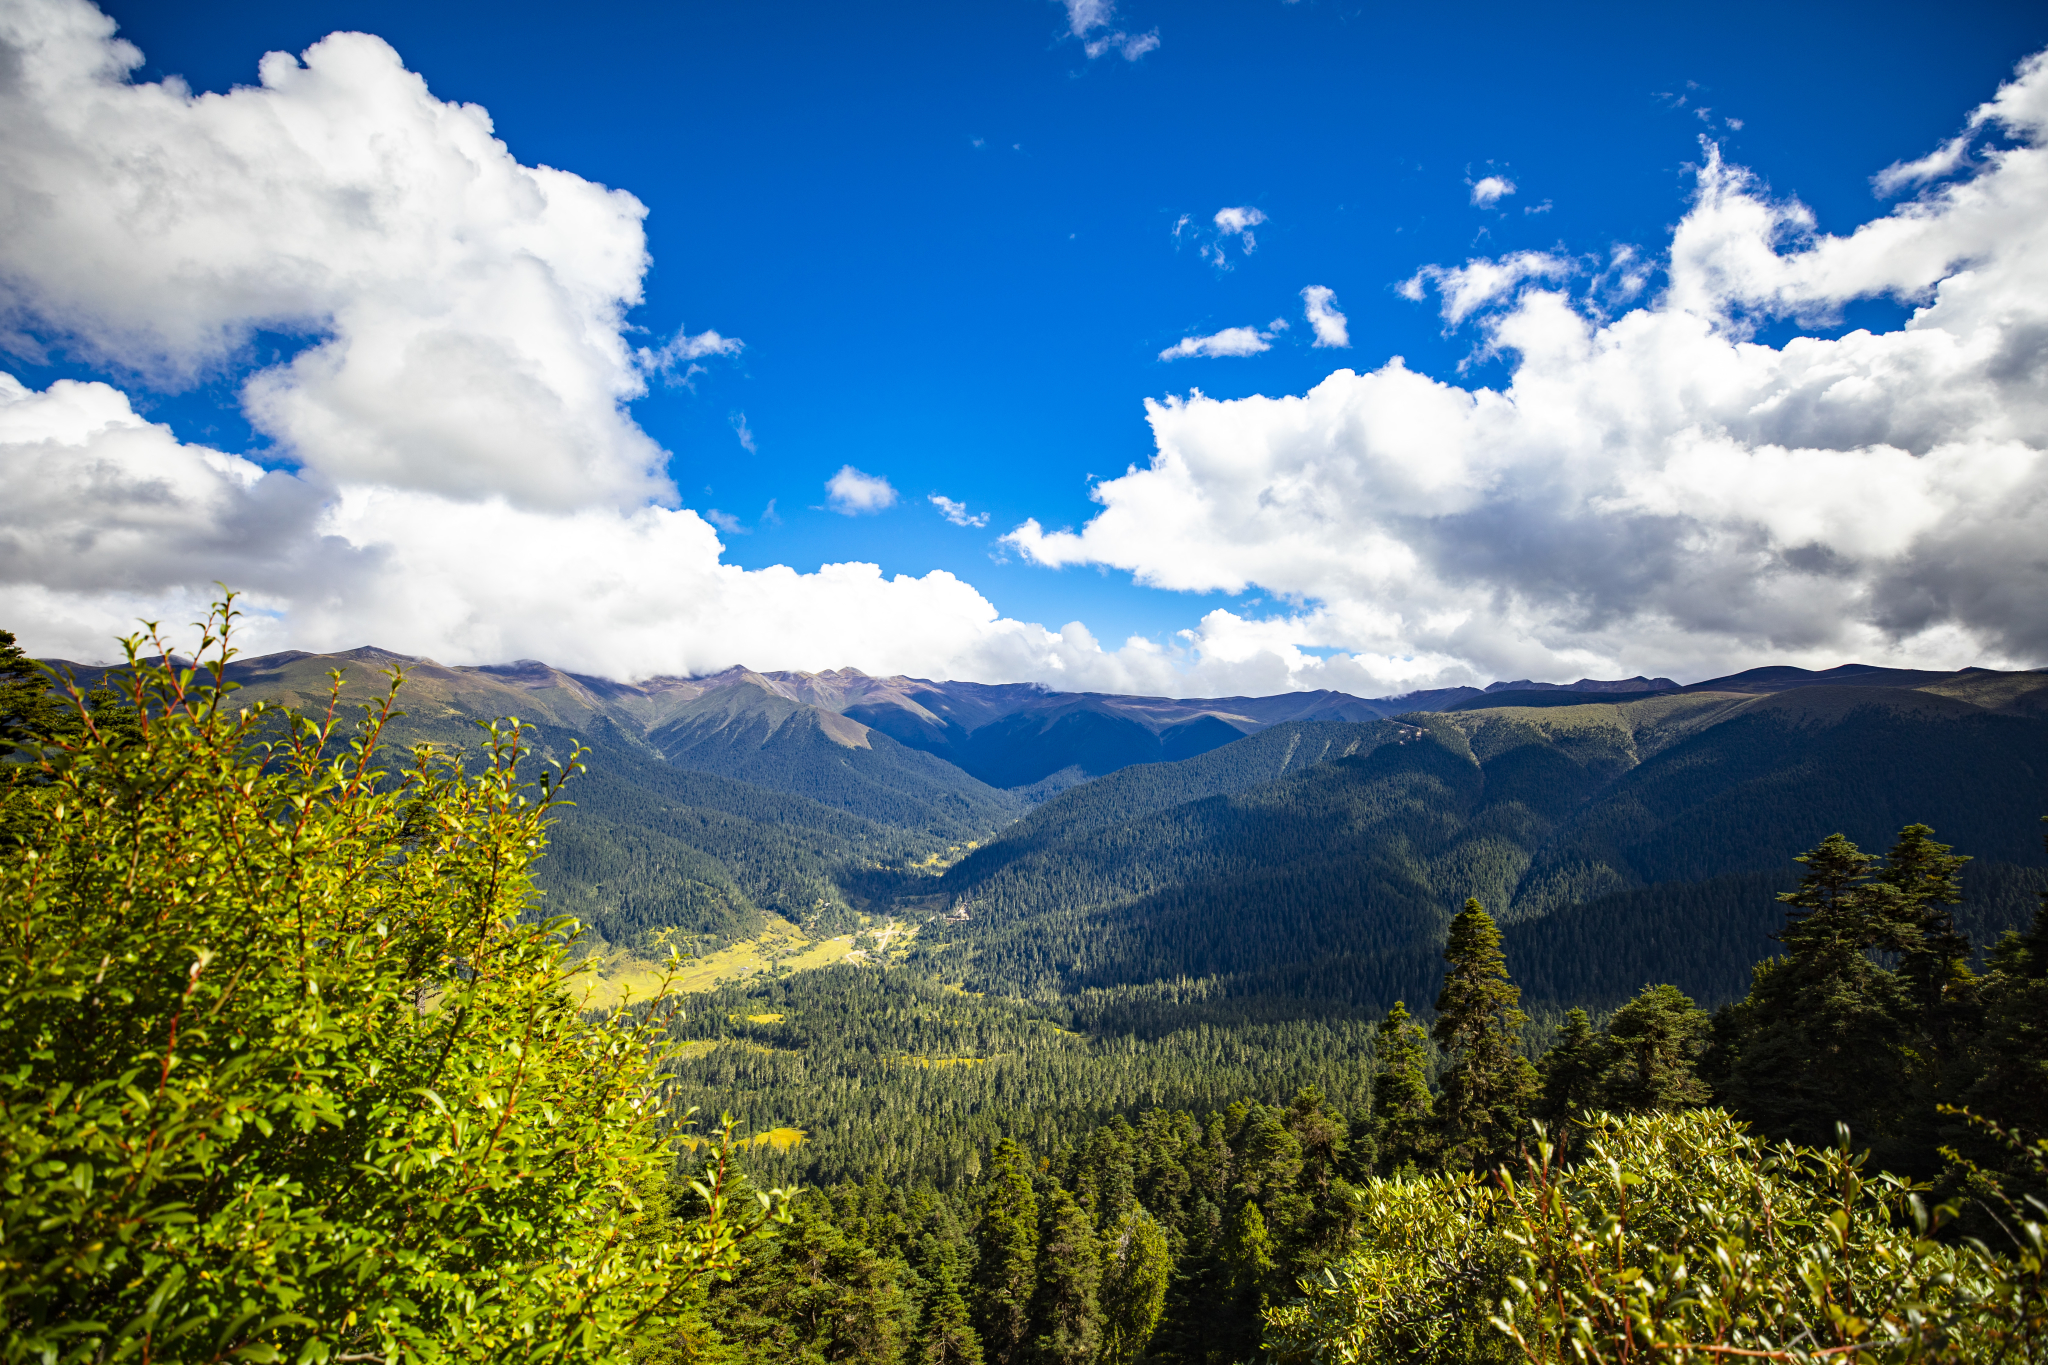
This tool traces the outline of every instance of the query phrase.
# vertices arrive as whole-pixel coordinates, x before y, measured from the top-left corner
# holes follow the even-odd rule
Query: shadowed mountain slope
[[[2048,807],[2048,723],[2030,707],[2048,675],[1937,675],[1926,688],[1772,678],[1748,691],[1654,693],[1627,700],[1418,713],[1379,728],[1335,761],[1265,779],[1258,763],[1229,761],[1279,737],[1265,734],[1184,764],[1131,769],[1055,798],[949,872],[951,968],[980,989],[1035,990],[1226,976],[1238,991],[1369,1007],[1434,998],[1441,930],[1465,895],[1479,895],[1505,923],[1517,978],[1535,1001],[1620,1000],[1651,980],[1669,980],[1706,1001],[1738,995],[1783,917],[1773,893],[1797,880],[1793,856],[1836,830],[1879,852],[1903,824],[1923,820],[1973,856],[1960,918],[1980,944],[2027,918],[2044,878],[2039,817]]]

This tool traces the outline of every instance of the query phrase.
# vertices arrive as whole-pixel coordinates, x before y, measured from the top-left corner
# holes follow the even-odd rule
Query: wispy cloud
[[[659,348],[638,347],[635,356],[642,373],[659,376],[671,384],[686,384],[705,368],[697,362],[709,357],[737,355],[744,347],[744,342],[737,338],[724,336],[712,329],[691,336],[680,328],[675,336]]]
[[[832,510],[847,516],[876,513],[896,504],[899,494],[884,477],[867,474],[848,463],[826,482],[828,503]]]
[[[746,527],[738,516],[714,508],[705,510],[704,517],[720,529],[730,534],[751,534],[750,528]]]
[[[1250,206],[1236,206],[1219,209],[1213,217],[1213,221],[1220,235],[1225,237],[1234,235],[1241,238],[1243,248],[1247,254],[1256,249],[1256,239],[1251,229],[1267,221],[1267,215],[1260,209]]]
[[[1349,347],[1347,318],[1334,306],[1334,291],[1326,286],[1311,285],[1300,291],[1305,304],[1305,316],[1315,335],[1314,347]]]
[[[1873,189],[1878,195],[1890,196],[1906,188],[1947,176],[1965,164],[1972,134],[1965,132],[1943,144],[1932,152],[1918,159],[1893,163],[1872,178]]]
[[[990,517],[987,513],[971,514],[965,503],[935,493],[930,495],[929,501],[938,508],[942,516],[957,527],[982,528],[987,526]]]
[[[1442,316],[1451,328],[1462,324],[1470,315],[1490,305],[1512,300],[1523,282],[1537,279],[1559,281],[1574,274],[1577,265],[1566,257],[1542,252],[1522,252],[1495,259],[1473,259],[1461,267],[1425,267],[1396,287],[1398,293],[1411,300],[1421,301],[1432,288],[1440,295]]]
[[[755,435],[751,430],[744,412],[737,410],[729,414],[729,419],[740,445],[750,454],[758,453]]]
[[[1225,329],[1211,335],[1186,337],[1159,353],[1158,360],[1169,361],[1194,357],[1216,358],[1249,356],[1269,350],[1273,329],[1262,331],[1250,325]]]
[[[1069,35],[1082,41],[1084,52],[1090,60],[1114,53],[1133,63],[1162,45],[1157,27],[1143,33],[1131,33],[1115,27],[1117,18],[1112,0],[1061,0],[1067,13]]]
[[[1236,240],[1242,253],[1247,256],[1256,252],[1257,240],[1253,229],[1269,221],[1268,215],[1258,207],[1241,205],[1221,207],[1212,215],[1210,228],[1200,227],[1192,215],[1182,213],[1173,224],[1172,234],[1177,246],[1184,240],[1193,239],[1199,243],[1198,251],[1201,258],[1220,270],[1230,270],[1232,266],[1228,248],[1232,240]]]

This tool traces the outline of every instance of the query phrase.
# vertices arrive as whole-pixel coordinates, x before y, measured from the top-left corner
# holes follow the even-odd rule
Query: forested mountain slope
[[[549,913],[574,914],[606,945],[647,948],[665,934],[684,946],[712,947],[753,936],[777,918],[814,928],[847,928],[856,912],[847,888],[873,869],[922,862],[1012,821],[1021,803],[930,757],[890,743],[850,749],[819,724],[819,713],[744,685],[665,696],[534,665],[460,670],[367,648],[340,655],[283,654],[235,662],[230,706],[267,702],[319,715],[328,703],[330,670],[344,672],[341,716],[351,731],[362,705],[384,695],[387,669],[403,668],[405,680],[385,742],[402,747],[422,741],[461,751],[480,744],[479,723],[515,715],[530,724],[536,763],[559,766],[581,745],[591,751],[551,832],[548,856],[535,867]],[[667,720],[680,763],[647,735],[648,719]],[[827,722],[846,737],[863,728],[834,715]],[[82,682],[93,682],[99,670],[78,669]]]
[[[1648,980],[1669,980],[1707,1001],[1739,995],[1781,914],[1772,896],[1797,873],[1791,857],[1836,830],[1876,847],[1907,822],[1926,821],[1972,855],[1961,922],[1982,942],[2024,919],[2043,880],[2038,819],[2048,807],[2048,725],[2033,707],[2042,677],[1986,674],[1974,681],[1941,674],[1933,690],[1866,685],[1650,695],[1639,700],[1414,714],[1362,740],[1348,757],[1261,781],[1234,781],[1260,764],[1231,765],[1233,751],[1275,741],[1270,734],[1170,768],[1135,768],[1059,797],[948,873],[952,947],[931,952],[973,985],[1018,990],[1109,985],[1218,974],[1243,990],[1376,1007],[1434,995],[1435,949],[1450,911],[1468,894],[1500,910],[1520,978],[1534,1001],[1623,999]]]
[[[945,915],[927,928],[919,954],[960,979],[1007,991],[1222,976],[1237,990],[1377,1007],[1396,994],[1426,999],[1436,972],[1431,943],[1450,907],[1474,893],[1499,910],[1534,1000],[1620,999],[1653,977],[1715,1000],[1742,990],[1794,853],[1835,829],[1873,845],[1910,820],[1926,820],[1974,854],[1963,921],[1980,937],[2023,916],[2040,868],[2031,822],[2048,804],[2048,674],[1765,668],[1678,688],[1667,679],[1500,684],[1385,700],[1326,693],[1186,700],[1053,693],[1037,687],[873,678],[853,670],[616,682],[531,663],[459,669],[366,648],[337,655],[279,654],[234,663],[240,698],[320,708],[330,668],[347,671],[347,699],[368,700],[394,666],[407,673],[395,739],[474,745],[477,722],[515,713],[533,724],[541,761],[560,762],[581,742],[596,752],[539,872],[557,910],[578,914],[610,944],[639,945],[666,930],[707,945],[749,936],[778,916],[809,926],[848,925],[859,907],[928,917],[933,882],[906,869],[982,844],[943,879]],[[1022,786],[1064,793],[1031,809]]]
[[[729,776],[813,799],[871,819],[964,843],[982,837],[1017,817],[1024,802],[984,783],[944,760],[904,745],[845,716],[795,702],[749,682],[712,691],[682,706],[646,738],[675,766]]]

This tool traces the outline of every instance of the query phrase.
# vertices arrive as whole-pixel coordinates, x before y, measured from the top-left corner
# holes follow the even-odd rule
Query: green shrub
[[[74,732],[44,747],[37,782],[10,784],[17,843],[0,866],[0,1309],[6,1362],[626,1360],[632,1337],[658,1329],[705,1277],[727,1271],[772,1213],[768,1199],[731,1209],[723,1182],[703,1185],[710,1205],[673,1218],[660,1021],[644,1014],[584,1022],[565,983],[566,922],[534,922],[531,872],[563,774],[524,783],[518,722],[491,727],[469,765],[423,747],[397,775],[381,769],[377,735],[394,712],[388,695],[350,739],[336,720],[234,708],[224,676],[232,606],[224,603],[208,624],[203,670],[170,665],[162,638],[131,642],[122,688],[137,724],[116,736],[80,707]],[[726,1171],[729,1127],[712,1169]]]
[[[1908,1181],[1867,1173],[1846,1142],[1831,1151],[1766,1144],[1718,1109],[1589,1119],[1569,1165],[1544,1141],[1527,1164],[1527,1178],[1480,1185],[1464,1175],[1369,1183],[1361,1193],[1369,1226],[1358,1249],[1319,1279],[1302,1282],[1303,1298],[1267,1313],[1268,1344],[1284,1361],[1416,1363],[1503,1357],[1547,1365],[1774,1360],[1812,1365],[1825,1359],[2020,1362],[2048,1357],[2048,1284],[2043,1281],[2043,1208],[2005,1219],[2010,1245],[1999,1249],[1938,1235],[1949,1210],[1928,1215]],[[1494,1335],[1485,1343],[1471,1329],[1483,1317]],[[2048,1160],[2045,1144],[2030,1153],[2035,1164]]]

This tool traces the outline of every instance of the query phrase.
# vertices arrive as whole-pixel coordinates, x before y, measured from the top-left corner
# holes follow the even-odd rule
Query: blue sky
[[[1237,593],[1139,587],[1127,556],[1052,567],[999,538],[1031,517],[1049,531],[1089,522],[1093,481],[1147,465],[1156,448],[1143,403],[1196,389],[1216,399],[1304,394],[1339,366],[1368,372],[1401,355],[1409,368],[1466,390],[1511,384],[1516,355],[1397,288],[1423,267],[1536,251],[1590,263],[1628,245],[1657,267],[1695,196],[1703,133],[1758,178],[1757,195],[1807,205],[1820,234],[1844,234],[1888,212],[1870,177],[1938,146],[2048,38],[2048,10],[2025,4],[1722,6],[1711,12],[1635,5],[1402,7],[1300,1],[1172,5],[1129,0],[1086,36],[1157,34],[1156,48],[1090,57],[1062,5],[1023,0],[967,5],[646,5],[107,2],[102,7],[147,57],[134,82],[181,76],[200,92],[251,84],[263,51],[298,52],[337,29],[379,34],[442,100],[484,105],[513,157],[628,191],[647,206],[645,301],[628,314],[639,345],[709,328],[745,346],[631,402],[630,415],[663,447],[684,506],[723,513],[725,562],[752,569],[861,560],[913,577],[941,568],[974,585],[1004,617],[1056,626],[1077,618],[1110,644],[1136,633],[1165,643],[1219,604],[1242,616],[1315,604],[1298,585],[1252,583]],[[251,430],[238,394],[248,375],[320,334],[265,331],[183,391],[64,345],[6,367],[32,390],[60,376],[107,378],[182,440],[289,466],[293,453]],[[1817,314],[1764,316],[1757,343],[1900,327],[1911,300],[1864,290]],[[828,511],[824,483],[847,464],[890,481],[901,500],[872,516]],[[1180,338],[1286,320],[1258,355],[1159,360]],[[1349,348],[1312,347],[1300,291],[1325,286],[1348,320]],[[1213,226],[1227,207],[1257,210],[1256,247]],[[926,498],[955,498],[986,525],[954,526]],[[1473,188],[1488,176],[1514,189],[1483,205]]]

